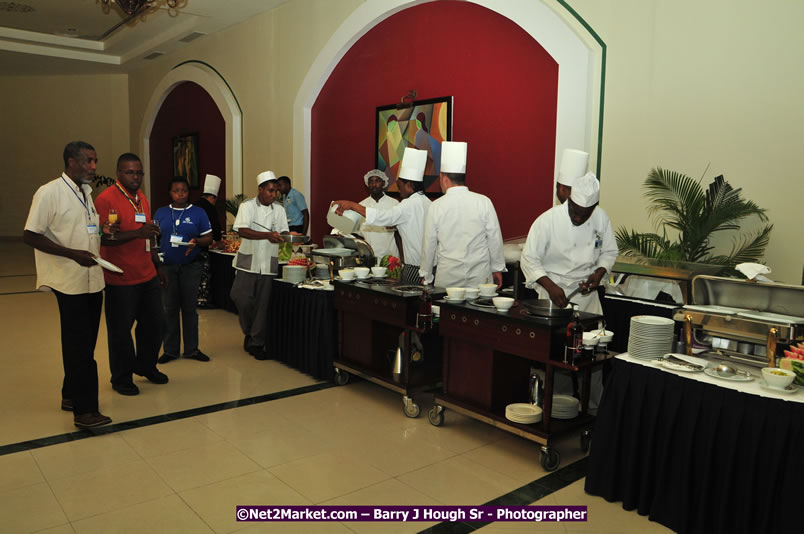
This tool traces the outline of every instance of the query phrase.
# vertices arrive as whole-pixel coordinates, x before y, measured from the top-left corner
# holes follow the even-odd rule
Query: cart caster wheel
[[[438,427],[442,425],[444,421],[444,408],[435,404],[428,412],[428,419],[431,425]]]
[[[586,430],[580,433],[580,446],[585,455],[589,452],[591,444],[592,434],[592,430]]]
[[[549,472],[553,471],[557,469],[560,463],[560,454],[554,449],[547,447],[542,447],[541,465],[545,470]]]
[[[350,378],[350,374],[346,371],[336,369],[336,373],[334,379],[335,384],[339,386],[343,386],[349,383]]]
[[[411,400],[403,405],[403,411],[406,416],[410,418],[417,418],[421,412],[421,408]]]

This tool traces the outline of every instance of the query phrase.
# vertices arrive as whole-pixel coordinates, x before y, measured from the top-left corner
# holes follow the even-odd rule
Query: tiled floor
[[[276,400],[0,455],[0,532],[96,533],[121,532],[419,532],[433,523],[237,523],[234,514],[236,504],[320,504],[345,505],[484,504],[546,475],[539,463],[538,446],[449,411],[444,426],[436,429],[423,417],[411,419],[403,417],[399,395],[364,381],[341,387],[330,387]],[[2,326],[4,377],[0,398],[0,446],[75,432],[71,414],[59,410],[62,371],[56,302],[52,294],[34,293],[32,251],[17,241],[3,241],[4,253],[0,259],[0,319]],[[113,392],[109,384],[105,326],[102,320],[96,355],[100,375],[100,409],[118,423],[318,384],[314,379],[273,361],[259,362],[242,352],[237,316],[218,310],[200,311],[201,348],[213,358],[208,364],[184,359],[160,367],[170,378],[170,384],[158,386],[139,379],[140,396],[126,398]],[[616,505],[585,494],[582,479],[539,500],[538,504],[589,506],[589,523],[541,524],[497,522],[482,527],[482,532],[667,532],[662,527]],[[581,457],[577,435],[557,444],[565,467]],[[426,398],[420,400],[424,412],[429,407]]]

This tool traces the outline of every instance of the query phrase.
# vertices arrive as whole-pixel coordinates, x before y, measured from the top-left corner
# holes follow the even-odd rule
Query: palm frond
[[[663,223],[682,232],[687,229],[691,219],[695,219],[704,209],[706,197],[699,183],[689,176],[673,171],[669,171],[658,167],[651,170],[644,184],[646,196],[650,202],[648,209],[654,215],[664,212],[659,218]]]

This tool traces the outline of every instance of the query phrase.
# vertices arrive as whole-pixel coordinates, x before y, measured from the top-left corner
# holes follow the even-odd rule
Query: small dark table
[[[316,378],[324,380],[332,380],[334,375],[333,362],[336,351],[336,316],[333,301],[334,291],[299,288],[294,284],[275,279],[272,286],[268,319],[268,333],[266,343],[266,349],[274,358]]]

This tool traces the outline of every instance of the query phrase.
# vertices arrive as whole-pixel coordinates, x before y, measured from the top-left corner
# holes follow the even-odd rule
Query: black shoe
[[[255,359],[261,361],[270,359],[269,353],[262,348],[258,347],[250,347],[248,351]]]
[[[163,355],[159,357],[158,362],[160,364],[165,364],[171,361],[178,359],[178,356],[175,356],[164,353]]]
[[[165,384],[169,382],[168,376],[161,372],[156,369],[154,369],[146,373],[136,373],[140,376],[142,376],[151,382],[155,384]]]
[[[73,410],[73,403],[71,399],[62,399],[61,404],[61,410],[72,412]]]
[[[88,413],[74,416],[74,425],[79,428],[92,428],[108,424],[112,422],[112,419],[98,412]]]
[[[122,395],[129,396],[134,396],[139,394],[139,390],[137,386],[131,382],[127,384],[111,384],[114,390]]]
[[[188,358],[198,360],[196,361],[206,362],[211,361],[209,357],[199,350],[196,351],[196,352],[186,357]]]

